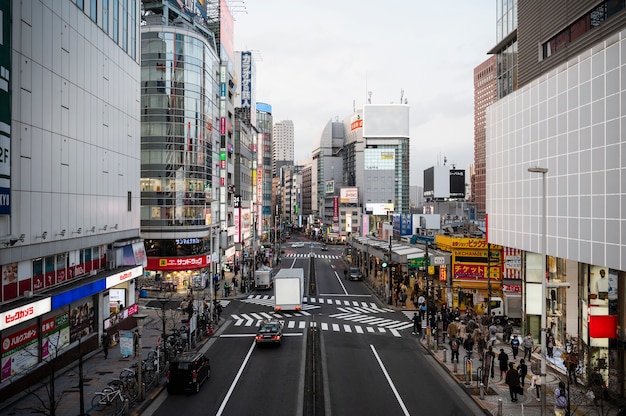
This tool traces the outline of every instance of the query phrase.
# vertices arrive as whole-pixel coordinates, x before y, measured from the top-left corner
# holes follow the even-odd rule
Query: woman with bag
[[[565,416],[567,412],[568,403],[567,392],[564,382],[560,381],[559,386],[555,391],[554,395],[555,399],[555,416]]]
[[[531,384],[529,388],[529,390],[533,388],[535,388],[536,392],[536,399],[537,401],[541,401],[541,379],[540,375],[536,374],[533,374],[531,380]]]

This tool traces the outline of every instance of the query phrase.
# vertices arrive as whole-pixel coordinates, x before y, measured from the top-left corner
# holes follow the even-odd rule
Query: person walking
[[[483,364],[489,366],[490,370],[490,375],[493,380],[495,372],[496,357],[492,347],[490,345],[485,353],[485,356]]]
[[[534,342],[532,337],[530,333],[529,332],[523,342],[524,352],[524,357],[526,360],[526,357],[529,361],[531,360],[531,356],[534,346]]]
[[[110,337],[107,331],[105,331],[102,336],[102,343],[103,347],[104,357],[106,359],[108,358],[108,354],[110,343]]]
[[[488,328],[489,335],[490,339],[491,346],[495,346],[495,343],[497,339],[497,327],[495,323],[491,323],[491,324]]]
[[[525,379],[528,372],[528,368],[526,364],[524,359],[521,359],[517,369],[518,372],[520,377],[520,384],[523,388],[525,385]]]
[[[568,403],[568,399],[566,387],[564,382],[560,380],[559,387],[554,391],[555,402],[554,404],[555,416],[565,416],[567,411]]]
[[[514,361],[516,361],[518,353],[519,353],[520,342],[518,338],[517,334],[514,334],[512,340],[511,338],[510,344]]]
[[[510,321],[507,321],[504,327],[503,332],[503,342],[507,343],[507,345],[510,341],[512,336],[513,331],[513,327]]]
[[[413,335],[417,334],[421,334],[421,321],[419,315],[415,312],[412,319],[413,325],[413,331],[412,333]]]
[[[553,336],[551,333],[548,337],[547,342],[547,356],[550,358],[554,358],[553,354],[555,341]]]
[[[457,338],[453,337],[454,338],[450,338],[451,358],[451,362],[453,363],[454,361],[455,356],[456,358],[457,365],[459,362],[459,342]]]
[[[500,378],[501,380],[506,373],[508,368],[509,357],[505,352],[503,348],[501,348],[499,353],[498,358],[500,373]]]
[[[536,374],[533,374],[531,380],[531,387],[534,387],[536,392],[536,399],[537,401],[541,401],[541,379],[540,375]]]
[[[515,368],[512,362],[508,364],[508,370],[506,374],[505,383],[509,386],[509,390],[512,402],[516,402],[518,401],[517,397],[517,393],[520,386],[519,382],[520,378],[519,374]]]

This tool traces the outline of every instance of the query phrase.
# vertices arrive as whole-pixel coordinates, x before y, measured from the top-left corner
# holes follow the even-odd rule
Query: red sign
[[[486,280],[487,266],[483,265],[469,264],[455,264],[453,274],[455,279],[462,279],[469,280],[467,279],[476,280]]]
[[[14,334],[5,337],[2,341],[2,349],[1,347],[2,355],[12,350],[30,342],[38,337],[38,325],[33,325],[22,330]]]
[[[593,338],[617,338],[618,317],[615,315],[589,315],[589,336]]]
[[[199,269],[209,267],[211,264],[210,259],[210,255],[206,255],[202,256],[180,257],[163,258],[153,257],[148,257],[148,261],[147,270],[182,270]]]

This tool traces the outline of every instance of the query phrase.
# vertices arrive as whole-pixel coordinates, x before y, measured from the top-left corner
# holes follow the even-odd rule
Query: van
[[[203,354],[199,352],[183,352],[175,357],[170,364],[168,375],[167,391],[171,394],[178,392],[183,392],[192,391],[198,393],[202,384],[210,377],[211,371],[209,359]]]

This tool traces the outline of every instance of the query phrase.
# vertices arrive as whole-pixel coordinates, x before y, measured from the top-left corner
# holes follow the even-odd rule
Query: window
[[[97,12],[98,4],[97,0],[90,0],[90,17],[92,21],[97,23]]]
[[[108,12],[109,10],[109,0],[102,0],[102,28],[104,32],[108,34],[109,30],[109,20],[108,22],[109,16]]]
[[[119,1],[117,0],[113,0],[113,40],[117,43],[119,39]]]
[[[126,52],[128,51],[128,21],[129,17],[128,12],[128,0],[123,0],[122,13],[122,36],[121,45],[122,49]]]

